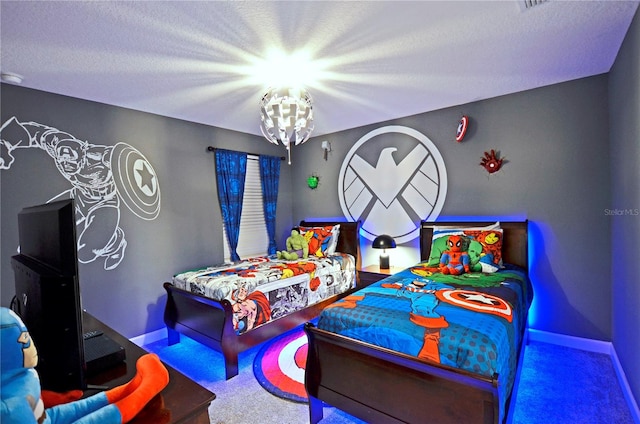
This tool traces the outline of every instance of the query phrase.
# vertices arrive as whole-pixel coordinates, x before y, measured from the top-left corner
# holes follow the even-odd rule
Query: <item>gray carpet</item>
[[[532,342],[526,347],[522,373],[518,389],[513,422],[518,424],[537,423],[598,423],[607,424],[616,423],[621,424],[634,422],[615,372],[612,361],[608,355],[569,348],[545,343]]]
[[[513,419],[514,424],[597,423],[633,424],[633,418],[625,400],[609,356],[538,342],[531,342],[526,348],[522,374]],[[156,353],[165,361],[217,395],[209,410],[212,424],[254,424],[258,422],[268,424],[295,424],[309,422],[307,405],[292,402],[275,397],[262,388],[254,378],[252,364],[260,345],[241,354],[239,362],[240,374],[225,382],[222,355],[183,336],[181,343],[168,347],[165,339],[145,346],[148,351]],[[339,410],[328,407],[324,409],[324,424],[362,423],[363,422]]]

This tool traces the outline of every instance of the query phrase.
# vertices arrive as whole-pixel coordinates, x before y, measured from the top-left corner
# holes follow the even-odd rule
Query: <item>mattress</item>
[[[234,311],[234,328],[239,335],[259,326],[354,288],[356,283],[355,272],[355,259],[351,254],[335,253],[324,257],[310,257],[303,260],[289,261],[270,256],[252,258],[230,265],[213,266],[187,271],[174,275],[172,284],[181,289],[220,301],[226,299],[232,304]]]

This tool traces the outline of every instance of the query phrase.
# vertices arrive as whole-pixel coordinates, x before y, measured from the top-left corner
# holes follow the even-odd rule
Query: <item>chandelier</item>
[[[298,145],[308,140],[314,127],[313,120],[312,99],[309,93],[304,89],[284,88],[269,88],[260,101],[261,127],[262,133],[269,142],[276,144],[282,143],[288,151],[288,163],[291,164],[291,144]]]

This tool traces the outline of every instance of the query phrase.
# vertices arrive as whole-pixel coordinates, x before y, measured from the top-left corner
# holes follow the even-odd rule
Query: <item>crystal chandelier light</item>
[[[291,144],[298,145],[308,140],[314,127],[313,120],[312,99],[309,93],[301,88],[270,88],[263,96],[260,102],[261,130],[266,139],[275,144],[282,143],[288,151],[288,163],[291,164]]]

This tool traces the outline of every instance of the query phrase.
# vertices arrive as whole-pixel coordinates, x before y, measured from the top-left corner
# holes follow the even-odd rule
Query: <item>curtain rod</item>
[[[216,150],[218,150],[218,148],[212,146],[208,146],[207,149],[208,152],[213,152]],[[247,153],[247,155],[260,156],[260,154],[259,154],[243,152],[241,153]],[[286,160],[286,157],[282,156],[280,156],[279,159],[282,160]],[[231,150],[229,149],[219,149],[222,150]],[[271,154],[270,156],[272,156]]]

